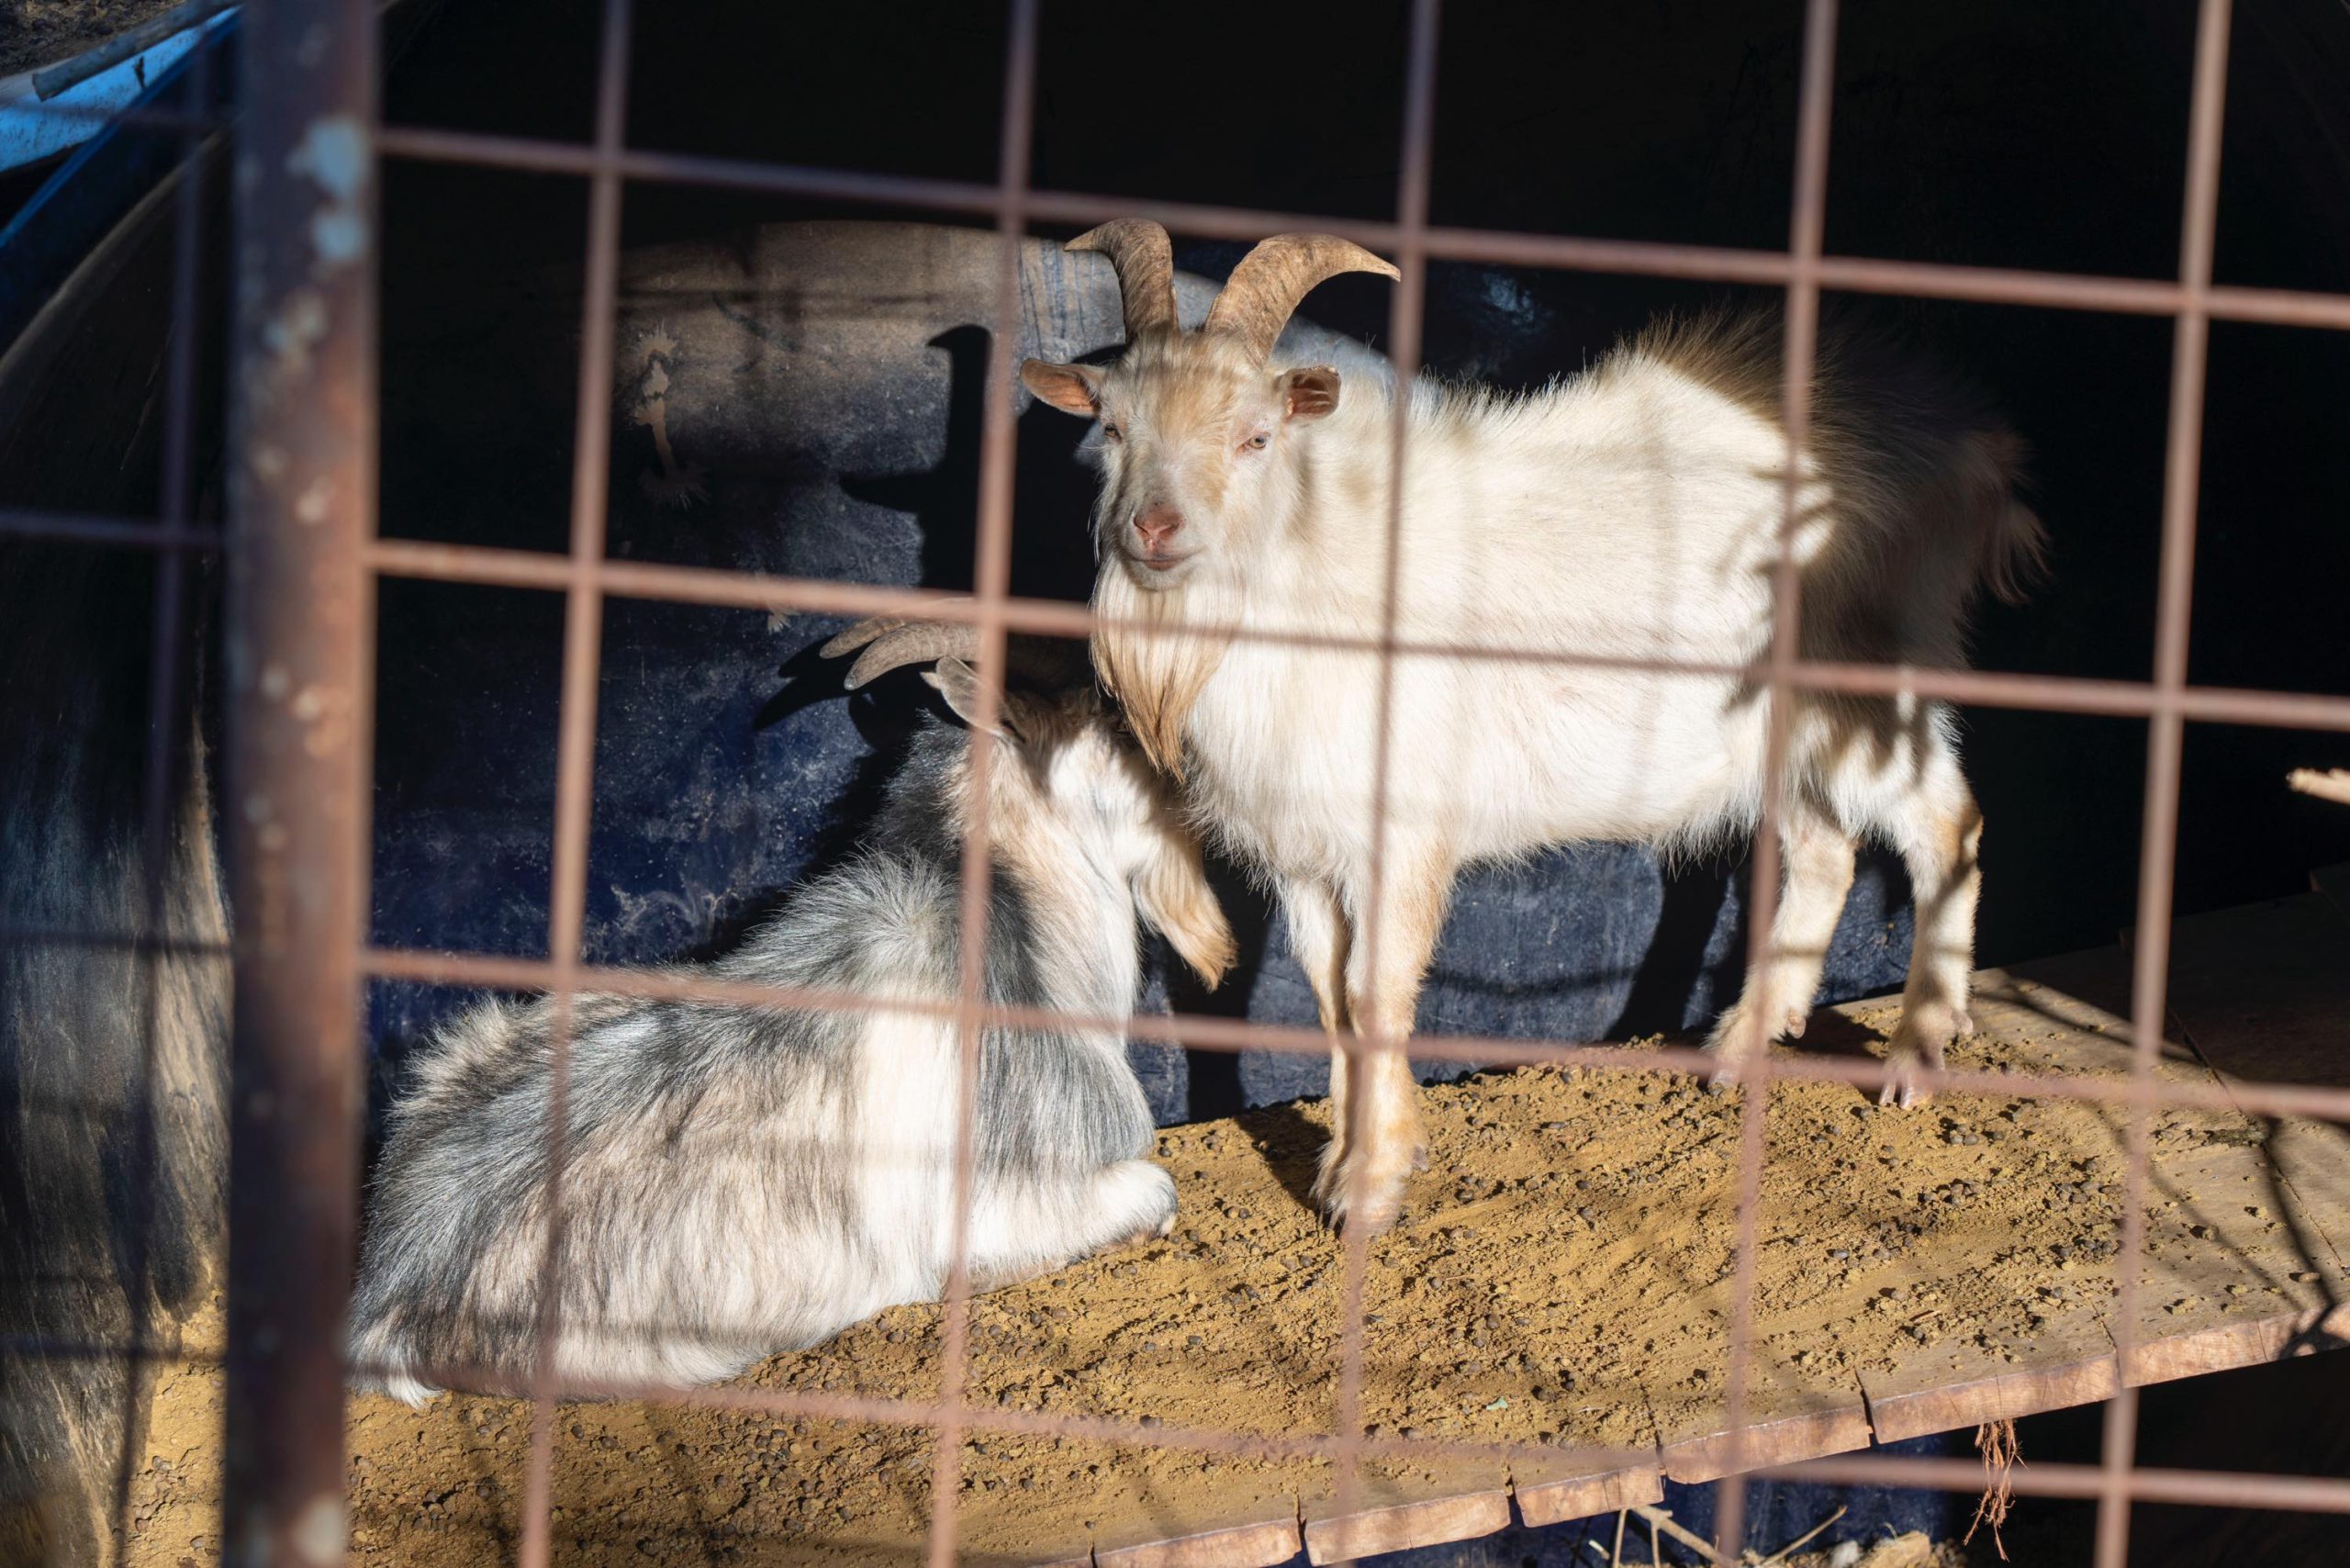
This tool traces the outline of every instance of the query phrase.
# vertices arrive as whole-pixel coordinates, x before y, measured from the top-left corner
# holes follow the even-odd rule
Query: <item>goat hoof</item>
[[[1798,1038],[1802,1036],[1807,1025],[1809,1014],[1807,1009],[1791,1006],[1786,1013],[1781,1027],[1781,1037],[1788,1039]]]
[[[1427,1170],[1430,1160],[1430,1149],[1424,1140],[1415,1145],[1411,1152],[1410,1164],[1411,1170],[1416,1173]]]
[[[1400,1214],[1404,1179],[1401,1172],[1386,1177],[1366,1171],[1359,1177],[1343,1164],[1327,1164],[1317,1179],[1312,1193],[1328,1227],[1340,1234],[1360,1228],[1365,1235],[1375,1236],[1393,1226]]]
[[[1703,1077],[1704,1087],[1709,1094],[1718,1097],[1729,1096],[1739,1087],[1740,1066],[1727,1050],[1715,1044],[1705,1047],[1706,1054],[1712,1058],[1714,1064],[1710,1071]]]
[[[1400,1195],[1393,1196],[1373,1196],[1358,1204],[1350,1204],[1342,1198],[1331,1200],[1325,1206],[1325,1220],[1334,1233],[1344,1236],[1359,1232],[1368,1238],[1375,1238],[1392,1228],[1400,1216]]]

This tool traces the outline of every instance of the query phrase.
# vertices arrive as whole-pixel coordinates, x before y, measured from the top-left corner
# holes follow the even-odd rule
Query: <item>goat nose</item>
[[[1168,543],[1183,528],[1183,517],[1175,508],[1161,504],[1150,507],[1136,515],[1133,525],[1147,554],[1162,554]]]

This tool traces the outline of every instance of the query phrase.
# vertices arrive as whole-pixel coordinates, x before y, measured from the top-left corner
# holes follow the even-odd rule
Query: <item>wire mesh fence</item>
[[[2017,1492],[2097,1500],[2099,1568],[2124,1562],[2134,1501],[2350,1513],[2350,1482],[2138,1467],[2132,1359],[2153,1115],[2183,1105],[2350,1120],[2350,1090],[2284,1082],[2209,1086],[2159,1081],[2184,729],[2190,721],[2350,732],[2350,697],[2190,686],[2188,666],[2206,338],[2212,320],[2350,330],[2350,297],[2214,285],[2211,274],[2231,6],[2201,0],[2176,281],[2075,275],[1836,256],[1823,251],[1837,5],[1807,0],[1788,244],[1777,252],[1447,229],[1429,222],[1438,3],[1412,4],[1394,218],[1382,222],[1088,196],[1030,185],[1039,4],[1012,0],[996,183],[990,185],[743,162],[629,147],[630,0],[604,0],[592,141],[576,145],[380,123],[373,0],[261,0],[246,7],[235,165],[238,272],[231,501],[225,535],[200,526],[192,497],[193,334],[176,334],[166,390],[165,502],[157,519],[0,511],[6,535],[157,553],[152,710],[145,786],[150,932],[11,931],[9,941],[158,946],[173,694],[185,679],[185,562],[220,552],[229,581],[229,737],[225,830],[235,927],[227,1510],[237,1561],[329,1561],[341,1510],[347,1269],[358,1217],[361,988],[371,980],[545,991],[555,1008],[548,1187],[561,1191],[567,1049],[581,994],[857,1013],[885,1006],[951,1020],[960,1040],[954,1268],[945,1288],[941,1372],[934,1397],[881,1397],[732,1387],[581,1386],[556,1374],[565,1241],[559,1202],[544,1239],[535,1373],[522,1388],[493,1368],[438,1368],[454,1383],[528,1394],[535,1409],[518,1542],[525,1564],[549,1560],[555,1401],[585,1394],[917,1428],[934,1434],[929,1561],[957,1555],[958,1468],[968,1437],[1005,1432],[1332,1462],[1343,1515],[1368,1458],[1556,1458],[1557,1450],[1372,1433],[1363,1424],[1365,1233],[1344,1234],[1334,1426],[1297,1439],[1013,1410],[970,1401],[968,1245],[981,1038],[988,1029],[1074,1025],[1217,1050],[1328,1051],[1321,1031],[1190,1014],[1092,1017],[990,1002],[982,969],[991,875],[983,783],[962,855],[960,991],[950,1004],[590,965],[582,956],[603,607],[609,599],[931,620],[972,628],[981,671],[1003,668],[1009,634],[1089,638],[1106,617],[1010,592],[1020,241],[1034,228],[1141,216],[1202,239],[1319,230],[1388,252],[1399,266],[1388,343],[1399,386],[1417,372],[1427,268],[1441,261],[1593,271],[1784,288],[1785,490],[1768,653],[1746,666],[1413,642],[1397,631],[1407,398],[1396,398],[1382,635],[1337,642],[1242,625],[1125,626],[1137,633],[1376,654],[1382,694],[1371,745],[1372,868],[1366,928],[1378,939],[1395,666],[1416,656],[1741,678],[1767,695],[1775,759],[1798,694],[1844,693],[2144,720],[2149,735],[2132,964],[2133,1073],[2125,1079],[1930,1069],[1925,1088],[2097,1100],[2127,1109],[2129,1132],[2102,1463],[2018,1471]],[[626,188],[657,182],[789,195],[991,219],[1002,242],[983,421],[974,595],[617,560],[605,548],[615,303]],[[1795,526],[1823,289],[2173,318],[2175,328],[2152,679],[2130,681],[1831,662],[1804,656]],[[378,538],[375,528],[375,174],[380,158],[583,176],[590,190],[567,554]],[[366,941],[374,593],[385,577],[529,588],[565,599],[550,923],[544,960],[370,946]],[[1769,1474],[1974,1493],[1983,1474],[1971,1462],[1861,1454],[1757,1469],[1741,1450],[1751,1400],[1765,1107],[1774,1081],[1885,1084],[1878,1061],[1756,1053],[1742,1081],[1719,1547],[1727,1562],[1744,1540],[1743,1475]],[[1717,1065],[1697,1051],[1433,1034],[1410,1037],[1413,1057],[1487,1063],[1569,1063],[1688,1074]],[[162,108],[148,118],[184,136],[173,309],[194,319],[203,116]],[[1763,963],[1779,882],[1779,766],[1768,766],[1754,851],[1750,966]],[[996,689],[982,681],[971,767],[985,780]],[[124,1346],[29,1345],[31,1353],[145,1355],[143,1330]],[[1354,1041],[1360,1060],[1404,1049],[1401,1036]],[[186,102],[206,102],[199,50]]]

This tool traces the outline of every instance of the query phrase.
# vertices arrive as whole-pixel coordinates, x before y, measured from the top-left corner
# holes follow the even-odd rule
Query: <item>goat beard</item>
[[[1187,609],[1205,608],[1205,596],[1194,596],[1185,588],[1148,592],[1135,586],[1124,571],[1113,566],[1101,574],[1094,597],[1093,611],[1107,623],[1096,625],[1091,643],[1092,660],[1100,681],[1121,706],[1142,751],[1154,767],[1180,782],[1184,778],[1182,734],[1188,715],[1223,661],[1231,641],[1228,632],[1206,633],[1188,630]],[[1228,624],[1234,616],[1216,617]]]

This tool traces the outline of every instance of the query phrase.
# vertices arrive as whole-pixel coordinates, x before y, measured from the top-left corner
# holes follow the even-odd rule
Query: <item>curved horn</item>
[[[973,624],[931,622],[885,616],[867,619],[841,632],[820,647],[819,657],[834,658],[862,649],[843,682],[852,691],[899,667],[933,663],[948,655],[976,661],[979,650],[978,628]],[[1013,634],[1006,639],[1006,664],[1013,675],[1049,689],[1079,684],[1085,672],[1081,649],[1065,640]]]
[[[1170,241],[1166,229],[1154,221],[1129,218],[1109,221],[1065,243],[1065,252],[1094,251],[1111,259],[1119,278],[1127,338],[1130,342],[1147,331],[1178,330]]]
[[[1281,332],[1304,295],[1324,280],[1345,272],[1368,272],[1400,279],[1399,269],[1353,242],[1327,234],[1281,234],[1261,241],[1236,267],[1207,315],[1205,330],[1237,334],[1248,344],[1258,363],[1266,360]]]
[[[843,631],[822,645],[819,656],[832,658],[860,649],[864,650],[845,678],[844,686],[852,690],[888,672],[909,665],[926,664],[946,656],[975,657],[978,645],[977,627],[967,623],[943,623],[885,616],[867,619]]]

